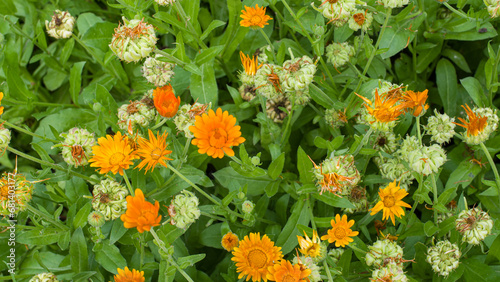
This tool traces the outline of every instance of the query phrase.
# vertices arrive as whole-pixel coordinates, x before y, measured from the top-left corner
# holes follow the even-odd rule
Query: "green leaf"
[[[69,91],[73,102],[77,105],[79,104],[78,99],[79,93],[80,95],[81,85],[82,71],[84,66],[86,62],[84,61],[82,62],[78,62],[74,64],[70,71],[70,86]]]
[[[433,222],[431,221],[427,221],[424,225],[424,231],[426,235],[426,236],[430,237],[431,236],[440,230],[439,227],[435,226]]]
[[[61,235],[62,237],[65,233],[70,231],[63,231],[58,228],[50,228],[44,227],[43,229],[39,228],[23,232],[19,234],[16,238],[16,242],[21,244],[34,245],[48,245],[53,244],[59,241]]]
[[[487,103],[487,98],[482,86],[480,82],[474,77],[467,77],[460,80],[461,83],[468,93],[476,105],[480,107],[484,107]]]
[[[452,61],[454,63],[461,69],[466,72],[471,73],[471,71],[467,63],[467,62],[462,54],[455,50],[449,48],[442,51],[442,55],[446,57]]]
[[[385,31],[380,39],[379,49],[389,48],[386,52],[381,55],[382,59],[386,59],[391,57],[398,53],[405,48],[412,41],[416,34],[416,32],[410,31],[410,26],[412,30],[417,30],[427,16],[427,15],[424,11],[416,16],[409,19],[402,23],[390,23],[390,27],[387,27]]]
[[[203,33],[201,36],[201,40],[203,40],[207,38],[213,30],[217,28],[218,27],[222,26],[226,24],[227,23],[219,20],[213,20],[209,25],[206,30],[205,29]]]
[[[117,25],[109,22],[97,22],[85,32],[81,38],[82,42],[89,47],[96,49],[102,52],[103,56],[109,49],[109,45],[111,41],[111,37]]]
[[[481,167],[478,165],[468,160],[462,160],[458,166],[450,175],[446,183],[445,188],[447,189],[451,187],[457,187],[461,185],[463,187],[467,187],[481,171]]]
[[[92,209],[92,205],[90,201],[82,207],[78,212],[74,218],[73,221],[73,226],[75,229],[79,228],[83,228],[87,223],[88,219],[88,215],[89,215]]]
[[[300,176],[300,181],[304,184],[313,183],[313,178],[312,169],[313,165],[311,161],[302,148],[299,146],[297,154],[297,166]]]
[[[94,25],[103,21],[101,18],[92,13],[83,13],[79,15],[78,16],[76,23],[78,28],[79,34],[85,34],[88,30],[90,28],[94,26]]]
[[[476,22],[472,21],[468,21],[468,22],[472,28],[465,31],[455,32],[446,32],[444,39],[447,40],[473,41],[477,41],[496,37],[497,35],[496,28],[489,22],[485,22],[480,26],[476,26]]]
[[[271,182],[267,185],[265,189],[266,195],[270,198],[276,194],[278,192],[281,181],[278,180],[278,181]]]
[[[315,102],[328,109],[333,107],[335,103],[333,99],[331,98],[336,98],[335,96],[331,97],[324,92],[314,84],[310,84],[309,88],[311,97]]]
[[[284,166],[285,157],[285,153],[282,153],[278,158],[271,162],[271,163],[268,168],[268,175],[274,180],[278,178],[282,171]]]
[[[356,208],[351,202],[344,197],[340,197],[331,193],[327,192],[322,194],[316,193],[312,194],[313,197],[333,207],[347,208],[354,209]]]
[[[88,270],[88,257],[87,244],[83,232],[81,228],[77,228],[74,232],[71,240],[69,252],[71,262],[72,270],[78,273]]]
[[[72,38],[65,43],[65,44],[61,52],[60,58],[60,62],[62,66],[66,65],[67,62],[73,50],[75,44],[75,40]]]
[[[122,268],[127,265],[127,261],[125,259],[121,254],[119,250],[116,246],[109,243],[109,240],[106,240],[101,243],[102,248],[95,253],[95,260],[105,269],[109,272],[115,274],[119,273],[117,271],[118,268],[124,269]]]
[[[196,255],[191,255],[186,257],[182,257],[177,259],[177,262],[182,270],[190,266],[192,266],[196,263],[204,259],[206,255],[207,254],[194,254]]]
[[[465,259],[461,260],[461,262],[465,267],[464,275],[465,281],[497,281],[498,278],[495,273],[491,268],[491,267],[473,258]]]
[[[216,107],[218,98],[218,89],[213,66],[209,63],[201,65],[201,75],[196,74],[192,72],[191,79],[191,84],[190,89],[192,97],[200,103],[205,104],[212,103],[212,107]]]
[[[310,211],[307,210],[311,208],[308,206],[304,208],[305,202],[305,196],[301,196],[297,201],[288,220],[278,238],[276,241],[276,245],[282,247],[283,256],[292,251],[297,244],[298,244],[296,235],[302,235],[296,227],[299,224],[305,225],[307,226],[310,220]]]
[[[223,51],[224,46],[214,46],[216,47],[211,47],[207,49],[202,50],[201,53],[197,53],[195,60],[197,65],[202,65],[211,61],[218,55]]]
[[[453,65],[448,60],[443,58],[438,63],[436,69],[436,80],[438,88],[438,91],[446,113],[450,116],[456,116],[457,112],[457,77],[455,69]]]
[[[102,112],[106,115],[112,117],[112,120],[117,120],[116,115],[116,114],[118,107],[116,102],[107,89],[103,86],[99,84],[96,87],[96,102],[100,103],[102,106]]]

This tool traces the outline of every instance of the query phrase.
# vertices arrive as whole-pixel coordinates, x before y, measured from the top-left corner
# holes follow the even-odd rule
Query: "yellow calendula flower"
[[[338,213],[331,221],[332,229],[328,229],[328,234],[321,237],[322,240],[328,240],[329,244],[335,242],[335,247],[340,247],[338,246],[344,247],[354,240],[351,237],[357,236],[360,233],[357,231],[352,231],[350,228],[355,224],[354,220],[347,221],[347,216],[343,214],[342,219]]]
[[[153,171],[156,165],[160,164],[167,167],[166,161],[173,160],[167,156],[173,152],[166,149],[168,144],[166,143],[166,139],[169,134],[165,132],[160,136],[158,132],[156,138],[151,130],[149,131],[149,140],[143,138],[139,139],[139,147],[137,151],[137,155],[143,160],[137,167],[140,171],[145,165],[146,167],[145,173],[150,169]]]
[[[260,233],[251,233],[243,238],[239,243],[239,246],[234,248],[232,253],[233,255],[232,259],[236,264],[238,274],[239,272],[238,280],[246,276],[246,281],[252,279],[252,281],[260,281],[262,280],[267,281],[267,275],[269,272],[268,268],[273,266],[275,262],[281,260],[283,256],[280,247],[274,246],[274,243],[264,234],[261,240]]]
[[[311,274],[311,270],[304,267],[300,264],[296,264],[292,265],[289,261],[285,260],[281,260],[280,262],[273,265],[268,268],[269,272],[268,271],[267,277],[270,281],[283,282],[305,282],[310,280],[306,278]]]
[[[396,180],[392,182],[384,189],[380,188],[379,195],[381,200],[371,209],[371,215],[375,215],[377,213],[381,210],[383,210],[383,220],[384,220],[390,217],[393,224],[395,224],[395,216],[399,218],[405,215],[405,211],[402,207],[412,208],[411,206],[403,201],[401,200],[408,194],[405,189],[400,188],[399,184],[396,184]]]
[[[427,110],[429,107],[429,105],[425,103],[428,97],[428,91],[427,89],[422,92],[414,92],[410,90],[407,90],[403,96],[402,96],[400,101],[401,103],[400,108],[406,110],[414,109],[413,110],[413,116],[417,117],[421,115],[421,114],[424,109]]]
[[[114,281],[117,282],[145,282],[144,271],[139,271],[134,269],[133,268],[131,272],[127,266],[123,270],[119,268],[118,269],[117,268],[118,274],[114,276]]]
[[[300,247],[299,251],[306,256],[314,258],[320,256],[321,254],[320,238],[319,237],[316,230],[313,230],[313,234],[312,239],[308,237],[308,236],[304,230],[304,232],[305,238],[297,235],[297,237]]]
[[[133,164],[133,160],[137,157],[133,151],[129,143],[128,138],[126,138],[118,131],[114,136],[108,135],[105,137],[98,138],[98,145],[92,147],[93,156],[89,161],[91,167],[96,167],[100,168],[99,173],[104,174],[110,171],[114,174],[118,173],[123,176],[123,170],[129,169],[129,166]]]
[[[473,112],[467,104],[466,107],[462,105],[467,114],[469,122],[461,118],[457,118],[462,122],[462,124],[453,122],[455,123],[454,124],[458,125],[467,129],[467,136],[472,136],[470,135],[476,136],[480,133],[486,128],[487,124],[487,119],[488,119],[485,115],[484,117],[480,115]]]
[[[256,4],[255,8],[245,6],[245,10],[240,11],[243,13],[240,16],[243,20],[240,21],[240,26],[246,27],[250,27],[255,29],[258,28],[263,28],[265,24],[266,25],[269,25],[267,21],[272,19],[271,17],[265,14],[267,8],[263,7],[258,8],[258,4]]]
[[[401,107],[395,104],[400,100],[396,98],[386,96],[380,97],[376,88],[375,93],[375,100],[374,105],[372,108],[373,103],[368,99],[356,93],[357,96],[361,98],[365,102],[364,106],[365,106],[369,114],[374,117],[378,121],[384,123],[390,122],[392,121],[396,121],[403,112],[400,108]]]
[[[240,51],[240,58],[246,74],[252,76],[254,76],[259,68],[264,64],[260,64],[259,66],[257,58],[254,56],[250,59],[249,55],[245,55],[244,53]]]

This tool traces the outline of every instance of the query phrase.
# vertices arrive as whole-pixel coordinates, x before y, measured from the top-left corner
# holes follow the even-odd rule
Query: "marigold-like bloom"
[[[230,231],[224,235],[221,241],[221,244],[224,249],[229,252],[230,252],[236,247],[239,245],[239,240],[238,236]]]
[[[261,279],[267,282],[267,275],[269,272],[268,268],[273,266],[274,263],[282,259],[281,247],[274,246],[274,242],[271,241],[267,235],[263,235],[262,240],[260,237],[260,233],[251,233],[243,238],[239,243],[239,246],[234,248],[232,252],[233,256],[230,260],[236,261],[237,271],[239,273],[238,280],[247,275],[246,281],[252,279],[252,281],[261,281]]]
[[[305,238],[297,235],[297,237],[300,247],[299,251],[306,256],[314,258],[319,256],[321,255],[321,251],[320,238],[319,238],[316,230],[313,230],[313,234],[312,239],[308,237],[308,236],[304,230],[304,232]]]
[[[371,210],[371,216],[377,213],[381,210],[383,210],[383,220],[384,220],[390,217],[394,225],[395,223],[395,215],[399,218],[405,215],[405,211],[402,207],[412,208],[411,206],[403,201],[401,200],[408,194],[405,189],[400,188],[399,184],[396,184],[396,180],[392,182],[384,189],[380,188],[380,190],[378,193],[381,199]]]
[[[153,93],[154,99],[154,105],[160,115],[164,117],[170,118],[176,115],[179,108],[180,102],[181,102],[180,97],[176,97],[170,84],[160,87],[156,88]]]
[[[347,221],[347,216],[343,214],[342,219],[338,213],[331,221],[332,229],[328,229],[328,234],[321,237],[322,240],[328,240],[329,244],[335,242],[335,247],[340,247],[338,246],[344,247],[354,240],[351,237],[357,236],[360,233],[357,231],[352,231],[350,228],[354,225],[355,221],[353,220]]]
[[[402,104],[401,102],[400,108],[408,110],[409,109],[413,109],[413,116],[417,117],[421,114],[424,109],[427,110],[429,107],[429,105],[425,103],[428,97],[428,91],[427,89],[422,92],[414,92],[410,90],[407,90],[404,95],[401,99]]]
[[[476,136],[480,133],[486,128],[487,124],[487,119],[488,119],[485,115],[484,117],[480,115],[473,112],[467,104],[466,103],[466,108],[463,104],[462,106],[466,112],[467,113],[469,122],[459,117],[458,119],[464,124],[457,123],[453,123],[457,125],[463,127],[467,129],[467,136],[471,135]]]
[[[264,64],[262,64],[258,65],[258,60],[253,55],[251,59],[250,59],[249,55],[245,55],[244,53],[240,51],[240,58],[245,71],[247,75],[254,76],[259,68]]]
[[[156,165],[160,164],[167,167],[166,161],[173,160],[167,156],[173,152],[166,149],[168,144],[166,143],[166,139],[169,134],[165,132],[160,136],[158,132],[156,138],[152,131],[148,128],[149,136],[149,140],[143,138],[139,139],[139,148],[137,151],[137,155],[143,160],[137,167],[140,171],[145,165],[146,167],[145,174],[151,167],[151,171],[153,171]]]
[[[266,12],[266,7],[258,7],[258,4],[256,4],[255,8],[245,6],[245,10],[240,11],[243,13],[239,16],[244,19],[240,21],[240,26],[246,27],[250,27],[254,29],[258,28],[259,27],[263,29],[264,25],[268,25],[268,20],[272,20],[272,18],[264,13]]]
[[[0,92],[0,104],[1,106],[1,102],[4,96],[4,93],[2,92]],[[0,106],[0,115],[2,115],[4,110],[4,109],[3,105],[1,108]]]
[[[114,174],[118,173],[123,176],[123,170],[129,169],[129,166],[133,164],[133,159],[137,158],[130,145],[127,138],[123,136],[118,131],[114,136],[108,135],[98,138],[98,145],[92,147],[92,152],[94,156],[89,160],[91,167],[96,167],[100,168],[99,173],[104,174],[110,171]]]
[[[192,144],[198,146],[200,154],[206,154],[215,158],[222,158],[225,152],[229,156],[234,156],[234,152],[231,148],[231,146],[237,146],[245,141],[245,138],[241,137],[240,126],[235,126],[236,118],[231,115],[226,111],[222,112],[222,108],[218,108],[215,113],[211,108],[206,115],[206,113],[201,116],[195,116],[196,120],[194,126],[190,126],[189,129],[193,134],[195,138],[192,140]]]
[[[267,275],[267,279],[272,281],[283,282],[305,282],[310,280],[306,278],[311,274],[311,270],[301,266],[301,264],[297,264],[293,265],[287,260],[281,260],[280,262],[273,265],[268,268],[269,273]]]
[[[162,215],[158,215],[159,208],[159,203],[157,200],[154,205],[147,201],[146,202],[143,192],[139,189],[135,189],[135,196],[127,196],[127,209],[125,214],[122,214],[120,218],[123,222],[125,228],[132,228],[137,227],[138,232],[142,234],[145,230],[150,231],[151,227],[158,226],[160,225]]]
[[[140,271],[133,269],[132,270],[131,272],[126,266],[123,270],[119,268],[117,269],[118,273],[118,274],[114,276],[114,278],[115,282],[145,282],[144,271]]]
[[[399,106],[396,105],[399,99],[395,98],[389,98],[385,96],[381,98],[378,93],[377,88],[375,91],[375,104],[373,108],[371,107],[373,103],[368,99],[356,93],[356,95],[364,100],[365,104],[364,104],[369,114],[373,116],[376,120],[380,122],[385,123],[397,120],[399,116],[403,113]]]

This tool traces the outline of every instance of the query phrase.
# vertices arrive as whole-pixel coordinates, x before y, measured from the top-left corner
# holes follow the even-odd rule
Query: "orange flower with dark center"
[[[254,76],[259,68],[260,68],[263,64],[258,65],[257,57],[256,59],[253,55],[251,59],[250,59],[249,55],[245,55],[244,53],[240,51],[240,58],[245,71],[247,75]]]
[[[401,101],[400,109],[408,110],[409,109],[413,109],[413,115],[416,117],[420,116],[420,115],[425,108],[426,111],[429,107],[429,105],[425,103],[428,97],[428,91],[427,89],[422,92],[414,92],[410,90],[407,90],[403,96],[402,95],[400,103]]]
[[[153,92],[154,101],[154,105],[160,115],[167,118],[170,118],[176,115],[181,101],[180,97],[176,97],[170,84],[160,87],[156,88]]]
[[[135,189],[135,196],[126,196],[127,206],[126,214],[122,214],[120,218],[123,222],[125,228],[132,228],[137,227],[138,232],[142,233],[145,231],[150,231],[151,227],[158,226],[160,225],[161,215],[158,215],[159,209],[159,202],[156,200],[154,205],[147,201],[146,202],[143,192],[139,189]]]
[[[258,4],[256,4],[255,8],[245,6],[245,10],[240,11],[243,13],[240,16],[243,20],[240,21],[240,26],[246,27],[250,27],[254,29],[259,28],[259,27],[263,29],[264,25],[268,25],[267,21],[272,19],[271,17],[265,14],[267,8],[263,7],[258,8]]]
[[[278,263],[277,261],[273,266],[268,267],[269,274],[268,272],[267,277],[270,281],[283,282],[305,282],[310,280],[306,278],[311,274],[311,270],[306,268],[302,268],[299,264],[292,265],[288,260],[282,260]]]
[[[126,136],[122,136],[120,132],[117,132],[114,136],[106,135],[106,138],[102,137],[98,138],[98,145],[92,147],[92,152],[94,156],[89,160],[91,167],[96,167],[100,168],[99,173],[104,174],[110,171],[114,174],[118,173],[123,176],[123,170],[129,169],[129,166],[133,164],[133,160],[137,157],[131,148],[131,147]]]
[[[134,269],[133,268],[131,272],[128,268],[129,267],[125,267],[123,270],[119,268],[117,269],[118,273],[118,274],[114,276],[114,278],[115,282],[145,282],[144,271],[140,271],[140,272]]]
[[[473,112],[467,104],[466,103],[466,107],[462,105],[467,114],[469,122],[461,118],[458,118],[463,124],[453,122],[457,125],[463,127],[467,129],[467,136],[471,135],[476,136],[486,128],[487,124],[487,116],[483,117],[480,115]]]
[[[370,115],[372,115],[377,121],[385,123],[397,120],[399,116],[403,113],[399,106],[395,104],[400,100],[396,98],[380,97],[376,88],[375,93],[375,104],[373,108],[371,107],[373,104],[370,100],[356,93],[355,94],[359,97],[364,100],[365,104],[364,105],[368,111]],[[374,121],[370,123],[374,123]]]
[[[145,173],[151,168],[152,172],[156,165],[160,164],[167,168],[166,161],[173,159],[166,157],[173,152],[166,149],[168,144],[166,143],[166,139],[169,134],[165,132],[160,136],[158,132],[156,138],[152,131],[148,129],[149,136],[149,140],[143,138],[139,139],[139,148],[137,152],[138,156],[141,157],[142,161],[137,167],[140,171],[145,165],[146,167]]]
[[[198,152],[201,154],[206,154],[215,158],[222,158],[226,154],[229,156],[234,156],[234,151],[230,148],[233,146],[237,146],[245,141],[245,138],[241,137],[240,126],[235,126],[236,122],[236,119],[226,111],[222,112],[222,108],[218,108],[216,113],[211,108],[206,115],[206,113],[201,116],[196,116],[194,126],[190,126],[189,129],[193,134],[195,138],[192,140],[192,144],[198,146]]]
[[[350,228],[355,224],[354,220],[347,221],[347,216],[343,214],[342,219],[338,213],[331,221],[332,229],[328,229],[328,234],[321,237],[321,240],[328,240],[329,244],[335,242],[335,247],[340,247],[338,246],[344,247],[354,240],[350,237],[356,236],[360,233],[357,231],[352,231]]]
[[[353,18],[356,23],[361,26],[362,26],[365,21],[365,17],[363,13],[357,13],[353,15]]]
[[[227,251],[230,252],[236,247],[239,245],[239,239],[237,235],[231,232],[229,232],[225,234],[222,239],[221,242],[222,247]]]

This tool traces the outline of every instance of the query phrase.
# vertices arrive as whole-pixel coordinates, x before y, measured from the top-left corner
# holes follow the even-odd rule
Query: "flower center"
[[[331,4],[334,4],[338,2],[338,0],[329,0],[327,1]]]
[[[251,267],[258,268],[262,268],[266,265],[267,261],[267,257],[265,253],[261,250],[257,249],[253,249],[255,250],[250,251],[247,257],[248,260]]]
[[[363,14],[364,13],[358,13],[353,15],[353,18],[356,23],[361,26],[365,22],[365,18]]]
[[[395,205],[395,201],[394,197],[389,195],[390,196],[386,196],[383,201],[385,207],[390,208],[394,206]]]
[[[342,238],[346,237],[346,233],[345,229],[341,227],[337,227],[334,232],[335,237],[338,239],[344,239]]]
[[[216,128],[211,132],[210,143],[210,144],[212,147],[221,148],[225,146],[227,142],[227,133],[224,129],[220,128]]]
[[[253,25],[257,25],[262,22],[262,20],[261,16],[257,15],[253,15],[251,19],[250,20],[250,21]]]
[[[2,199],[5,198],[7,198],[8,197],[9,187],[8,185],[3,185],[0,189],[0,195]]]
[[[162,154],[162,150],[158,148],[155,148],[151,153],[151,157],[153,160],[157,160],[161,158]]]
[[[285,282],[293,282],[297,281],[292,275],[288,274],[287,275],[283,277],[282,281]]]
[[[125,158],[125,155],[123,153],[117,152],[111,156],[109,160],[109,164],[113,166],[118,164],[122,162]]]

